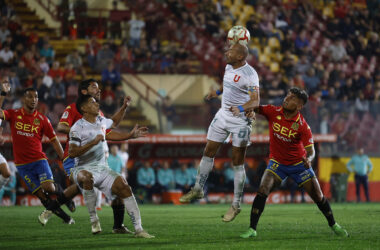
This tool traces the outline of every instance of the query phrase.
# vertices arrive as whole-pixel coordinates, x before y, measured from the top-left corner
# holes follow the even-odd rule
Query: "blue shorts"
[[[75,165],[75,158],[73,158],[67,157],[67,158],[63,160],[63,167],[68,177],[69,176],[71,175],[71,172]]]
[[[311,178],[316,176],[312,168],[306,169],[303,162],[301,162],[295,165],[287,165],[281,164],[273,160],[270,160],[268,165],[265,171],[269,171],[274,174],[282,180],[289,176],[300,186],[311,179]]]
[[[54,181],[52,173],[49,165],[47,160],[43,159],[38,161],[22,165],[17,166],[17,169],[20,175],[24,180],[28,187],[32,193],[36,192],[40,187],[41,183],[48,182],[48,181],[52,182]]]

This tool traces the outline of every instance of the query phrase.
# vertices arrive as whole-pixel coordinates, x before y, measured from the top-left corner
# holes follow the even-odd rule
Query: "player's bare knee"
[[[41,184],[42,189],[46,192],[49,193],[54,193],[55,191],[55,187],[53,182],[45,182]]]
[[[0,164],[0,174],[5,178],[9,178],[11,175],[10,171],[6,163],[2,163],[4,164]]]

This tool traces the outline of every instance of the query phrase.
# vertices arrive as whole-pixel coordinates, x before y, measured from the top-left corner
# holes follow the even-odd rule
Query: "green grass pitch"
[[[325,219],[314,204],[295,204],[267,205],[258,226],[258,237],[254,239],[239,239],[239,234],[245,231],[249,224],[250,206],[244,205],[241,212],[233,222],[225,223],[221,222],[221,215],[228,209],[228,205],[185,205],[181,206],[167,205],[140,205],[144,228],[150,233],[155,235],[156,239],[137,239],[129,235],[115,235],[111,233],[113,222],[112,211],[110,207],[105,207],[98,213],[103,231],[100,235],[92,235],[87,208],[79,207],[72,217],[77,221],[75,225],[65,225],[56,217],[52,217],[46,226],[42,227],[37,220],[38,214],[42,211],[43,207],[0,207],[0,249],[210,249],[324,249],[380,249],[380,203],[364,204],[331,204],[336,220],[349,231],[350,237],[343,239],[333,235]],[[129,218],[126,214],[125,223],[128,227],[132,228]]]

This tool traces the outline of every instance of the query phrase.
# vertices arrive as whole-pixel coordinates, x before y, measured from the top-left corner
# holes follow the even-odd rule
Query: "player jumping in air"
[[[61,209],[60,205],[68,202],[59,185],[54,182],[51,170],[45,154],[42,150],[42,139],[43,135],[47,136],[58,155],[61,160],[63,156],[63,150],[61,145],[57,138],[50,122],[47,117],[43,115],[36,110],[38,103],[38,94],[36,90],[32,88],[28,88],[24,90],[23,99],[23,106],[19,109],[0,110],[0,118],[10,122],[11,133],[13,141],[13,151],[15,163],[18,171],[32,193],[39,198],[46,209],[38,218],[41,224],[45,225],[52,212],[63,219],[66,224],[73,224],[74,220]]]
[[[246,61],[248,54],[248,50],[246,46],[238,43],[230,46],[226,54],[227,64],[225,71],[222,88],[216,91],[212,91],[207,97],[207,99],[213,98],[223,93],[222,100],[222,106],[215,116],[208,130],[206,147],[203,154],[198,171],[195,184],[191,191],[180,198],[180,202],[186,203],[196,199],[200,199],[204,197],[203,189],[209,174],[213,168],[215,155],[220,147],[230,134],[232,139],[232,160],[234,172],[234,197],[231,207],[223,217],[223,222],[231,222],[240,212],[240,206],[243,193],[244,183],[246,178],[244,165],[246,149],[250,142],[251,120],[245,116],[245,110],[259,105],[259,81],[257,73]]]
[[[83,118],[78,120],[73,126],[70,131],[69,152],[69,156],[76,159],[75,167],[72,170],[72,176],[76,184],[81,188],[85,203],[88,209],[92,226],[92,233],[95,234],[101,232],[100,222],[96,212],[96,195],[94,189],[95,186],[102,191],[111,201],[117,197],[122,200],[135,228],[135,237],[150,238],[155,238],[143,230],[141,222],[140,212],[133,194],[131,188],[123,177],[109,168],[106,159],[104,150],[105,136],[106,130],[117,126],[121,119],[108,119],[99,115],[99,103],[90,95],[83,95],[78,100],[76,105],[81,113],[83,114]],[[132,131],[131,138],[135,138],[147,135],[147,127],[138,128],[137,125]],[[124,102],[129,101],[126,97]]]
[[[259,189],[252,205],[250,220],[250,227],[247,231],[239,236],[243,238],[256,237],[257,235],[256,228],[260,217],[264,209],[267,197],[272,190],[280,185],[285,178],[290,177],[300,186],[302,186],[316,204],[327,220],[329,225],[335,234],[344,237],[348,236],[347,231],[340,226],[335,220],[329,203],[327,199],[323,194],[311,164],[315,156],[312,133],[310,128],[301,114],[300,111],[307,102],[308,96],[306,92],[295,87],[291,88],[284,100],[282,106],[265,105],[255,108],[254,111],[266,117],[269,123],[270,137],[270,160],[266,170],[263,175]]]

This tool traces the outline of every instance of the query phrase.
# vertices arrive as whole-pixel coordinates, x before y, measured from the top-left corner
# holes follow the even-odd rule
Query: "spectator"
[[[296,63],[295,68],[296,73],[303,75],[308,71],[311,66],[311,65],[308,59],[306,54],[302,54],[300,57],[299,61]]]
[[[368,175],[372,170],[373,167],[371,162],[367,155],[364,154],[364,149],[360,148],[347,164],[347,168],[350,173],[354,172],[355,176],[355,182],[356,190],[357,202],[361,202],[360,195],[360,188],[361,184],[363,186],[367,202],[370,202],[369,192],[368,185]]]
[[[6,41],[6,37],[10,35],[11,34],[7,27],[8,26],[4,23],[3,22],[0,26],[0,42],[1,44]]]
[[[161,192],[166,191],[172,189],[176,188],[175,187],[176,181],[175,183],[174,173],[172,169],[170,169],[170,166],[168,161],[164,161],[163,164],[162,168],[158,170],[157,176],[157,180],[160,187]]]
[[[58,77],[59,77],[63,78],[64,74],[63,76],[63,71],[60,67],[60,65],[59,61],[54,61],[54,62],[48,73],[48,75],[54,79]]]
[[[310,48],[309,47],[309,41],[307,38],[307,34],[306,30],[302,30],[296,38],[295,43],[295,51],[297,55],[307,54],[308,53]]]
[[[96,56],[96,68],[98,72],[102,72],[105,68],[106,69],[109,64],[113,59],[114,57],[114,53],[110,48],[109,44],[108,43],[104,43],[102,46],[102,47],[98,52]]]
[[[13,63],[14,59],[14,54],[10,49],[10,45],[6,43],[7,44],[4,44],[3,48],[0,52],[0,63],[1,67],[11,67]]]
[[[11,89],[11,92],[13,96],[17,91],[18,91],[23,89],[21,85],[20,81],[15,71],[12,69],[10,72],[9,77],[9,81]]]
[[[196,163],[192,162],[188,164],[187,173],[187,174],[189,177],[189,186],[193,186],[195,184],[196,180],[197,173],[198,169],[198,165],[200,164],[194,164]]]
[[[320,79],[315,75],[315,71],[314,68],[310,67],[307,71],[306,75],[303,76],[303,79],[305,83],[305,86],[308,91],[309,92],[313,92],[317,89],[320,82]]]
[[[58,75],[53,79],[53,83],[51,87],[50,88],[48,102],[51,108],[54,104],[59,102],[65,104],[66,94],[65,84],[63,83],[62,78],[62,77]]]
[[[122,174],[123,171],[124,173],[124,169],[125,165],[123,163],[123,161],[119,154],[119,149],[118,145],[114,144],[110,147],[110,153],[107,159],[108,165],[110,168],[111,169],[117,173]]]
[[[42,56],[42,58],[41,56],[38,62],[39,67],[43,74],[47,74],[49,72],[50,68],[49,64],[46,62],[46,58]]]
[[[176,187],[177,189],[181,189],[184,194],[190,190],[189,182],[191,181],[188,175],[187,168],[186,164],[182,163],[179,168],[175,170],[175,179]]]
[[[146,192],[148,199],[151,200],[152,195],[154,186],[156,183],[156,177],[153,169],[149,166],[147,162],[144,162],[142,166],[142,167],[139,168],[137,172],[137,182],[138,186]]]
[[[73,64],[69,63],[66,63],[65,67],[63,71],[63,81],[65,82],[66,86],[73,85],[74,85],[77,83],[75,82],[76,72],[74,68],[73,69]]]
[[[43,78],[41,77],[37,77],[35,80],[35,84],[34,82],[33,87],[37,90],[38,94],[38,96],[39,100],[45,103],[46,103],[49,95],[49,88],[45,87],[47,86],[43,84]]]
[[[14,70],[16,74],[20,81],[21,85],[25,86],[26,81],[30,72],[29,71],[25,66],[25,64],[23,60],[20,60],[18,63],[17,67]]]
[[[50,64],[54,61],[55,53],[55,52],[52,47],[49,43],[44,43],[42,49],[41,47],[40,53],[39,53],[41,57],[45,57],[47,62]]]
[[[330,56],[330,59],[335,62],[340,62],[348,59],[347,52],[343,44],[343,40],[339,39],[336,39],[328,48],[327,50]]]
[[[86,45],[85,49],[87,57],[87,61],[89,65],[92,69],[95,69],[96,60],[98,51],[101,47],[101,46],[97,41],[97,37],[94,35],[93,35]]]
[[[102,72],[102,82],[112,86],[112,90],[116,88],[116,85],[120,84],[121,78],[120,73],[115,67],[113,62],[110,62],[108,65],[107,69],[104,69]]]
[[[72,63],[74,69],[75,69],[77,73],[82,73],[82,66],[83,64],[81,56],[79,54],[78,50],[74,50],[69,54],[67,55],[65,60],[66,64]]]
[[[129,45],[133,48],[140,47],[140,41],[143,29],[145,28],[145,24],[144,19],[143,21],[137,13],[135,19],[132,19],[128,22],[129,26]]]

